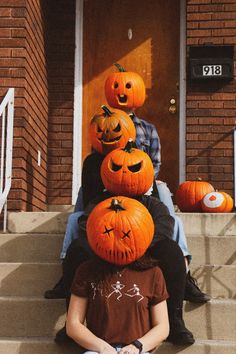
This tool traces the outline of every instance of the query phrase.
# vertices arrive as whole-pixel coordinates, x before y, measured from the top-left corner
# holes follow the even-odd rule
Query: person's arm
[[[142,343],[143,347],[142,352],[150,351],[160,346],[162,342],[166,339],[169,333],[169,324],[167,307],[166,300],[165,300],[153,306],[151,306],[150,311],[151,319],[153,327],[142,337],[137,339]],[[122,348],[119,354],[123,354],[128,351],[131,354],[139,354],[139,350],[132,343]]]
[[[101,165],[104,157],[100,154],[96,153],[91,153],[93,154],[88,155],[84,161],[82,171],[82,184],[83,200],[83,204],[84,210],[89,203],[92,199],[93,199],[104,190],[104,186],[101,178],[100,171]]]
[[[116,354],[116,350],[104,340],[94,335],[84,324],[87,307],[88,299],[84,297],[79,297],[72,294],[69,307],[66,323],[66,330],[68,335],[77,343],[85,349],[97,352],[104,354]]]
[[[157,179],[160,170],[161,162],[161,148],[160,139],[156,129],[154,125],[152,125],[150,135],[150,157],[153,163],[155,179]]]
[[[151,246],[153,246],[158,240],[167,238],[171,239],[173,234],[175,221],[173,217],[170,214],[168,209],[158,198],[151,196],[142,196],[141,201],[148,210],[151,215],[153,219],[154,225],[155,226],[154,237]]]

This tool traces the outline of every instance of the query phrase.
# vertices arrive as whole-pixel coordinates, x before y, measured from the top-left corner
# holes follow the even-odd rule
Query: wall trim
[[[180,41],[179,64],[179,184],[186,180],[186,0],[180,0]]]
[[[75,60],[74,83],[74,105],[73,128],[73,164],[72,187],[72,204],[74,205],[76,201],[78,193],[81,183],[82,149],[82,129],[83,89],[83,0],[76,0],[75,37]]]

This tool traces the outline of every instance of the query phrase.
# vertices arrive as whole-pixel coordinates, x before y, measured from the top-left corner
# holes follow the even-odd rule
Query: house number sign
[[[222,65],[203,65],[202,67],[203,71],[202,72],[203,76],[221,76],[222,74]]]

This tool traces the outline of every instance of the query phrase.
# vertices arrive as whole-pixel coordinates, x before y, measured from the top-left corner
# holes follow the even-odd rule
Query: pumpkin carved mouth
[[[104,144],[107,144],[116,142],[120,140],[121,138],[121,136],[119,136],[117,137],[112,139],[106,140],[103,139],[105,138],[99,138],[99,141]]]
[[[118,100],[119,104],[122,104],[120,105],[125,104],[127,103],[127,95],[123,94],[124,95],[117,95]]]

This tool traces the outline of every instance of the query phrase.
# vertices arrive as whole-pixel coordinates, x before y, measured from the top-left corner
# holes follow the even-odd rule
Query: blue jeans
[[[64,259],[66,255],[67,250],[69,246],[73,240],[78,238],[78,219],[82,214],[83,216],[83,211],[78,211],[73,213],[69,216],[64,237],[63,244],[60,256],[61,259]]]
[[[182,221],[178,216],[176,216],[174,207],[171,195],[171,193],[166,183],[162,182],[163,181],[158,181],[156,184],[159,196],[159,198],[167,207],[169,211],[171,216],[175,219],[174,232],[172,238],[173,240],[177,242],[182,251],[184,256],[188,258],[188,260],[189,264],[192,258],[192,257],[188,249],[186,237]]]

